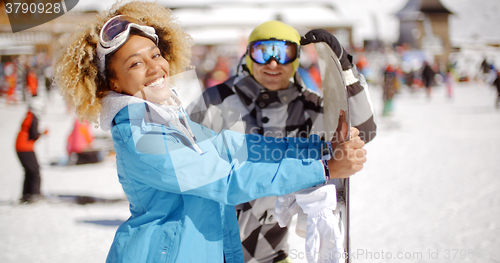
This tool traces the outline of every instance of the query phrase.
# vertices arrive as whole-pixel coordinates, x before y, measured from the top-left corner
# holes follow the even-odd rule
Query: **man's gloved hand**
[[[303,36],[301,38],[300,45],[306,45],[312,43],[324,42],[330,46],[330,47],[338,57],[341,64],[343,70],[346,70],[352,67],[352,56],[346,52],[339,42],[336,37],[324,29],[314,29],[311,30]]]

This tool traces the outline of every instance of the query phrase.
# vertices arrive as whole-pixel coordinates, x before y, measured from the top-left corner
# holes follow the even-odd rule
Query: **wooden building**
[[[400,35],[397,45],[408,45],[414,49],[419,49],[427,51],[433,55],[436,62],[442,65],[446,65],[452,48],[450,43],[448,18],[452,13],[438,0],[408,0],[407,4],[396,14],[400,21]]]

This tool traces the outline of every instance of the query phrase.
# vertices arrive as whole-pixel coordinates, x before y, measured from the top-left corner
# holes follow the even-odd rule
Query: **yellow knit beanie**
[[[263,40],[272,38],[291,41],[297,43],[300,49],[300,36],[298,32],[292,27],[288,25],[278,21],[269,21],[261,24],[255,28],[249,36],[248,43],[258,40]],[[246,64],[251,74],[253,75],[252,68],[252,61],[248,53],[245,58],[246,60]],[[292,62],[294,72],[296,71],[299,65],[299,58]]]

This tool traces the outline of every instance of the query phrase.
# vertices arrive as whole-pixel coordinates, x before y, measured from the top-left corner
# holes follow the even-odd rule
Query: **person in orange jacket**
[[[44,103],[40,98],[35,100],[32,100],[25,118],[22,123],[20,132],[18,134],[16,141],[16,151],[19,159],[25,171],[25,178],[23,188],[23,194],[21,200],[24,203],[31,203],[39,200],[43,198],[40,191],[41,180],[40,175],[40,169],[34,150],[34,142],[42,135],[38,130],[38,116],[44,111]],[[42,134],[48,134],[47,129]]]
[[[26,81],[27,87],[28,87],[30,92],[33,97],[37,96],[38,84],[38,78],[34,69],[29,69],[26,77]]]

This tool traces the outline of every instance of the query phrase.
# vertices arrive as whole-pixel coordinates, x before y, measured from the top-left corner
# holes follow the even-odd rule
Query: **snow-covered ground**
[[[422,89],[413,94],[404,90],[395,98],[395,110],[392,116],[383,118],[378,114],[378,136],[366,146],[368,159],[364,170],[352,177],[352,216],[351,257],[356,262],[500,262],[500,220],[500,151],[500,110],[495,109],[496,90],[483,84],[475,83],[455,83],[454,88],[455,95],[451,101],[447,99],[444,87],[436,88],[431,99],[427,99]],[[382,99],[378,88],[371,91],[376,111],[382,112]],[[295,236],[291,249],[301,249],[300,238]]]
[[[500,220],[500,131],[500,111],[493,107],[497,92],[489,86],[473,83],[455,83],[455,97],[451,100],[446,99],[444,87],[436,88],[432,98],[428,100],[422,90],[411,94],[404,89],[396,98],[393,115],[383,118],[377,113],[378,135],[367,147],[368,159],[365,169],[352,178],[352,258],[357,262],[500,262]],[[21,194],[23,171],[15,153],[14,142],[26,109],[23,105],[6,107],[4,102],[0,100],[0,168],[0,262],[29,262],[74,263],[103,262],[118,225],[129,217],[127,201],[81,205],[68,202],[44,201],[28,205],[15,205]],[[47,195],[84,195],[108,199],[124,198],[116,173],[113,158],[102,163],[69,167],[48,165],[51,161],[65,156],[65,141],[70,131],[73,117],[67,114],[66,106],[60,97],[54,93],[47,113],[41,121],[41,128],[49,128],[49,135],[37,142],[36,151],[42,167],[42,192]],[[307,262],[298,252],[303,250],[302,240],[294,235],[291,240],[291,256],[295,257],[294,262]],[[375,86],[372,91],[375,109],[381,113],[381,93]]]
[[[24,105],[6,106],[2,99],[0,105],[0,119],[2,123],[0,130],[0,215],[0,262],[10,262],[14,263],[29,262],[104,262],[108,250],[118,225],[129,217],[128,205],[126,201],[107,204],[97,203],[89,205],[80,205],[69,202],[57,202],[57,200],[43,201],[28,205],[14,205],[21,196],[24,172],[15,152],[15,140],[28,108]],[[41,167],[42,181],[42,193],[49,196],[66,195],[77,195],[108,199],[126,199],[117,178],[114,160],[107,160],[103,163],[75,166],[51,166],[50,162],[66,157],[66,139],[72,130],[73,116],[67,113],[66,105],[57,92],[54,92],[46,113],[41,119],[40,130],[47,128],[49,132],[47,136],[39,138],[34,147]],[[96,135],[103,133],[96,130]],[[44,91],[43,85],[40,92]]]

